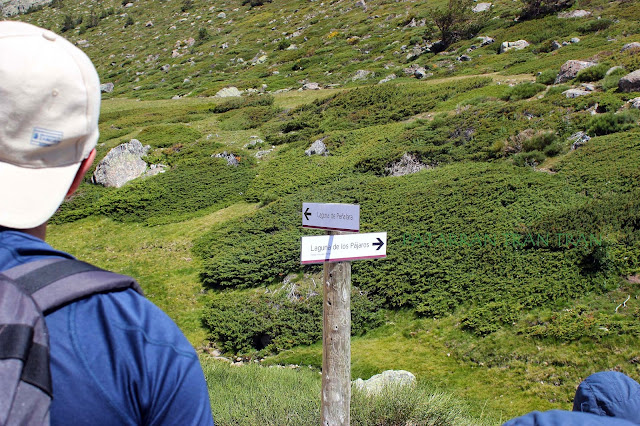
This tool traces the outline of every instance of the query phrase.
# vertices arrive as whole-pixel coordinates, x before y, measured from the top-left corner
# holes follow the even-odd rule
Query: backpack
[[[143,295],[141,288],[133,278],[104,270],[84,262],[69,259],[49,258],[20,265],[0,273],[0,426],[27,425],[49,425],[49,411],[52,395],[52,387],[49,360],[49,338],[44,316],[70,303],[94,294],[132,289]]]

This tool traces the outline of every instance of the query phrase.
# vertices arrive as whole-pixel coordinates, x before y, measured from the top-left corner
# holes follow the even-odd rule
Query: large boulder
[[[104,158],[98,164],[92,176],[92,183],[102,185],[106,187],[114,187],[118,188],[130,181],[143,175],[147,169],[147,163],[140,158],[145,156],[150,148],[150,146],[143,146],[140,141],[133,138],[130,142],[122,144],[110,150]]]
[[[387,370],[379,374],[375,375],[366,380],[359,378],[352,382],[355,388],[368,394],[377,394],[383,391],[385,387],[406,386],[416,386],[416,378],[412,373],[404,370]]]
[[[215,97],[223,98],[230,97],[240,97],[243,93],[238,89],[237,88],[232,86],[233,87],[227,87],[220,90],[216,93]]]
[[[401,159],[389,165],[386,169],[387,173],[392,176],[402,176],[419,172],[421,170],[422,170],[428,167],[419,161],[416,156],[411,154],[405,153]]]
[[[629,50],[640,50],[640,42],[632,42],[626,44],[621,48],[621,52],[623,52]]]
[[[321,155],[325,156],[328,155],[327,146],[323,143],[324,139],[324,137],[313,142],[313,143],[306,151],[305,149],[305,153],[307,156],[316,155]]]
[[[574,79],[581,70],[597,65],[595,62],[575,60],[569,60],[562,65],[559,73],[555,80],[555,84],[563,83]]]
[[[514,42],[510,42],[506,41],[501,44],[499,53],[503,53],[508,51],[511,50],[521,50],[529,46],[529,43],[525,40],[519,40]]]
[[[482,2],[484,3],[477,3],[472,9],[473,12],[475,13],[479,13],[487,11],[489,11],[492,6],[492,3]]]
[[[640,92],[640,69],[633,72],[624,76],[619,80],[618,87],[620,91],[627,92]]]
[[[110,93],[112,92],[114,88],[114,84],[111,82],[106,82],[108,83],[101,84],[100,87],[100,91],[103,93]]]
[[[572,10],[574,11],[570,11],[562,12],[558,13],[558,18],[570,19],[573,18],[582,18],[590,16],[592,12],[584,10]]]
[[[375,74],[374,72],[369,70],[357,70],[355,74],[351,79],[352,81],[365,80],[376,75]]]

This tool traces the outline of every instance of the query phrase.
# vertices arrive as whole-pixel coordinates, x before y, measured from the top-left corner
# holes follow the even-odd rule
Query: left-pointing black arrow
[[[308,206],[303,214],[305,216],[306,220],[309,220],[309,216],[313,215],[311,214],[313,213],[309,212],[309,209]]]
[[[374,242],[372,245],[377,246],[379,247],[375,250],[380,250],[380,249],[384,244],[384,243],[378,236],[377,238],[378,242]]]

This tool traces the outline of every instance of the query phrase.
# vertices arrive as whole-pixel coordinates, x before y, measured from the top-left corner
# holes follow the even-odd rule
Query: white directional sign
[[[375,233],[313,236],[302,237],[301,264],[348,261],[366,259],[382,258],[386,257],[386,250],[387,232],[379,232]]]
[[[303,227],[329,230],[346,231],[359,231],[359,222],[360,206],[352,204],[322,203],[303,203],[302,214],[303,212],[302,223]]]

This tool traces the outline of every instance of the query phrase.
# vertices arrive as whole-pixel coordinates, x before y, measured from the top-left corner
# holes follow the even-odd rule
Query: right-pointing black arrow
[[[309,220],[309,216],[313,214],[310,211],[309,213],[309,209],[308,206],[303,214],[305,216],[306,220]]]
[[[384,243],[378,236],[377,238],[378,242],[374,242],[372,245],[377,246],[379,247],[375,250],[380,250],[380,249],[384,244]]]

